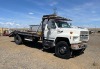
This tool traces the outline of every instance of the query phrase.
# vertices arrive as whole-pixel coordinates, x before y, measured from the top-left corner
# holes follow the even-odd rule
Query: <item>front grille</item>
[[[80,41],[84,41],[88,40],[88,35],[80,35]]]
[[[89,37],[89,35],[88,31],[81,31],[80,36],[80,41],[87,41]]]

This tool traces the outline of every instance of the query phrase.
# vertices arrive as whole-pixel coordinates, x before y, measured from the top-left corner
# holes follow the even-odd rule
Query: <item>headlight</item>
[[[73,41],[79,41],[78,36],[73,36]]]

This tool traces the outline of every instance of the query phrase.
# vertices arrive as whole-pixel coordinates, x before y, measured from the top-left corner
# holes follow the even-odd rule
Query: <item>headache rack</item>
[[[44,20],[47,19],[51,19],[60,20],[69,21],[73,21],[70,19],[59,16],[56,15],[56,14],[53,14],[49,15],[44,15],[42,19]]]

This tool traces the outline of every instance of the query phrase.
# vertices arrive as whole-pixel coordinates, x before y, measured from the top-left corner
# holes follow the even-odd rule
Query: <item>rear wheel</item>
[[[22,44],[22,40],[21,36],[17,35],[13,37],[15,38],[14,39],[15,43],[19,45]]]
[[[58,42],[55,48],[55,52],[56,56],[61,58],[68,59],[70,58],[71,54],[70,48],[69,47],[67,43],[68,42],[63,41],[59,41],[61,42]]]

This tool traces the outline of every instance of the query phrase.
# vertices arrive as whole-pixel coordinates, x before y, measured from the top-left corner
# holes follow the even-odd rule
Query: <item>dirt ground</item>
[[[62,59],[55,56],[54,55],[54,50],[50,49],[50,50],[44,52],[40,49],[42,49],[42,47],[41,43],[35,44],[31,42],[28,42],[23,45],[16,45],[13,40],[13,38],[5,37],[1,37],[0,35],[0,69],[100,69],[100,35],[96,35],[98,34],[94,35],[90,35],[90,39],[88,43],[88,46],[84,53],[73,58],[67,59]]]

